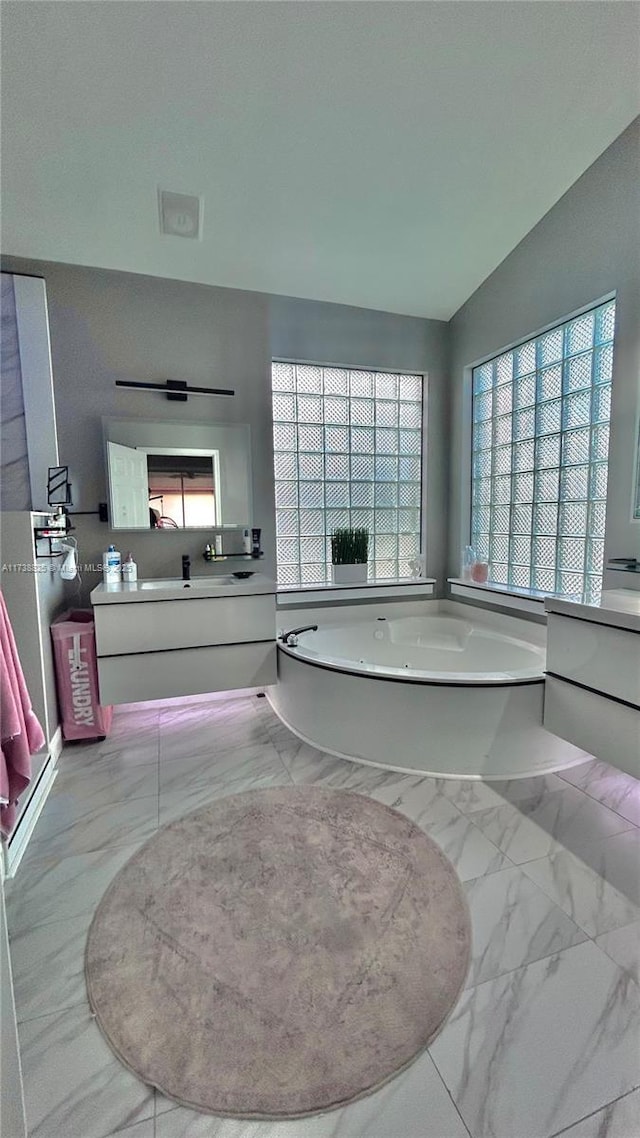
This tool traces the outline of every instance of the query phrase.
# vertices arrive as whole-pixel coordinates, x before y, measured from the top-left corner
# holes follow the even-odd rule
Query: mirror
[[[158,528],[211,528],[218,524],[219,451],[208,455],[175,455],[164,452],[147,452],[147,476],[149,495],[150,523]]]
[[[133,419],[103,419],[108,484],[110,527],[115,530],[139,530],[152,528],[160,530],[250,528],[252,515],[251,493],[250,429],[247,424],[151,422]]]

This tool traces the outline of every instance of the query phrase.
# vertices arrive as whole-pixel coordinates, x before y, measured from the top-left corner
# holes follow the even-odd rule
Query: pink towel
[[[1,738],[0,783],[0,832],[6,836],[10,834],[15,823],[17,798],[29,783],[31,776],[31,755],[39,750],[45,742],[44,734],[32,708],[3,595],[0,590],[0,734]]]

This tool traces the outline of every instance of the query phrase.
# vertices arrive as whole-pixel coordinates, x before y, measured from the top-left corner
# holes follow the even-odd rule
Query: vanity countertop
[[[256,572],[246,579],[239,579],[230,575],[220,576],[194,577],[188,582],[175,578],[147,580],[143,579],[133,583],[100,584],[93,589],[90,595],[92,605],[132,603],[151,603],[155,601],[199,599],[272,594],[276,594],[276,583],[261,573]]]
[[[598,602],[589,604],[558,597],[546,597],[544,611],[634,631],[640,631],[640,591],[630,589],[604,590]]]

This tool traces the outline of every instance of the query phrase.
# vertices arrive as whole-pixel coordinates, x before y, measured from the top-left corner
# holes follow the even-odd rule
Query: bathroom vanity
[[[112,585],[99,584],[91,593],[95,624],[100,698],[104,705],[152,700],[276,684],[276,647],[275,582],[256,572],[247,581],[230,576],[196,577],[189,582],[167,579]]]
[[[640,778],[640,592],[627,589],[604,591],[598,604],[585,604],[558,598],[547,598],[545,602],[548,623],[544,723],[546,729],[605,761]]]

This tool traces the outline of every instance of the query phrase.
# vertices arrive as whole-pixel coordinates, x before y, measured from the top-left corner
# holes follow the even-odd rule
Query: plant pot
[[[333,564],[332,567],[334,584],[350,584],[367,582],[368,578],[368,563],[354,563],[352,564]]]

